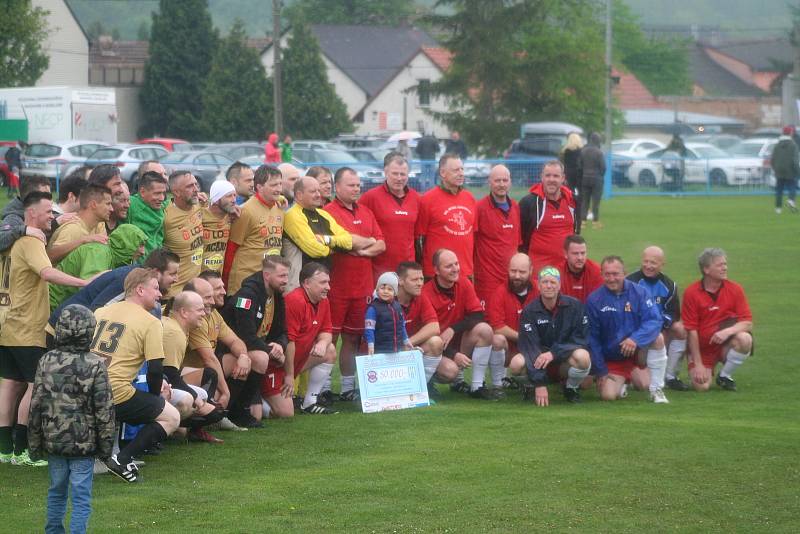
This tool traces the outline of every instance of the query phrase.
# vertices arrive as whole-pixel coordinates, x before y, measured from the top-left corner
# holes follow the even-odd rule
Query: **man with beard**
[[[582,236],[574,234],[566,238],[563,245],[565,258],[557,267],[561,275],[561,294],[570,296],[577,299],[583,303],[585,303],[589,295],[603,284],[603,280],[599,265],[587,257],[587,245],[585,240]]]
[[[174,287],[167,293],[166,298],[171,298],[190,280],[200,274],[203,251],[203,232],[201,208],[199,201],[200,188],[195,177],[189,171],[176,171],[169,177],[169,184],[173,197],[173,202],[166,208],[164,216],[164,246],[179,256],[180,260],[180,266],[178,272],[178,279]]]
[[[262,164],[255,173],[255,193],[241,208],[241,216],[231,224],[230,236],[225,255],[225,264],[223,270],[223,279],[226,283],[229,295],[234,294],[241,286],[243,279],[261,270],[261,263],[265,255],[280,255],[282,244],[284,213],[277,203],[281,192],[282,174],[273,167]]]
[[[235,187],[228,181],[215,181],[210,188],[209,207],[202,209],[203,243],[202,270],[209,270],[220,273],[222,272],[227,245],[229,239],[232,220],[238,216],[240,210],[236,204],[236,194]]]
[[[486,306],[486,319],[494,332],[490,362],[496,364],[491,366],[493,386],[497,388],[504,386],[515,387],[517,383],[505,378],[505,369],[513,356],[517,354],[517,347],[519,336],[520,316],[524,307],[528,305],[537,295],[531,283],[532,267],[530,260],[526,254],[518,253],[512,256],[508,264],[507,275],[507,281],[504,285],[497,287],[489,299]]]
[[[112,195],[112,210],[109,219],[105,224],[106,232],[109,235],[121,224],[125,222],[130,206],[130,193],[127,184],[123,182],[122,186],[120,191]]]
[[[300,171],[295,166],[290,163],[282,163],[276,167],[280,172],[283,178],[282,187],[282,195],[286,199],[287,203],[281,207],[285,210],[291,208],[294,202],[294,187],[300,176]]]

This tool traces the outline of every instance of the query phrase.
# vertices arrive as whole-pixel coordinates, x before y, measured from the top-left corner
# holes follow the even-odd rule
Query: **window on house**
[[[431,83],[429,79],[423,79],[418,81],[417,91],[420,106],[430,106],[430,87]]]

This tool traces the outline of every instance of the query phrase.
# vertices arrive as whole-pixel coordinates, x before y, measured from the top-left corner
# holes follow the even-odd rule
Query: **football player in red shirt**
[[[716,364],[722,362],[723,366],[716,379],[717,385],[726,390],[735,391],[737,386],[731,375],[750,354],[753,345],[752,330],[752,316],[747,299],[741,286],[729,280],[727,274],[727,260],[725,252],[718,248],[706,248],[699,257],[698,262],[703,277],[685,290],[681,314],[688,336],[689,369],[694,389],[698,391],[707,391],[710,387]]]
[[[373,213],[383,233],[392,237],[386,244],[386,250],[381,254],[373,258],[373,276],[375,280],[384,272],[395,270],[401,262],[413,261],[415,257],[414,240],[415,226],[419,212],[420,194],[408,186],[409,165],[403,154],[391,152],[384,157],[384,167],[385,183],[363,194],[359,201],[361,205],[369,208]]]
[[[521,241],[519,205],[507,195],[511,185],[510,171],[503,165],[496,165],[491,169],[488,179],[490,193],[476,204],[477,220],[475,235],[474,257],[475,279],[475,288],[481,301],[487,303],[497,288],[506,284],[506,268],[511,257],[516,253]]]
[[[585,239],[578,234],[568,235],[564,242],[563,246],[565,258],[558,266],[561,276],[561,294],[573,297],[584,303],[590,294],[604,283],[599,264],[587,258],[587,245]]]
[[[342,338],[339,357],[341,376],[341,388],[340,401],[355,401],[359,399],[358,391],[355,386],[355,358],[364,330],[364,319],[369,301],[374,291],[372,264],[372,259],[385,251],[384,236],[371,210],[358,202],[361,188],[360,178],[354,170],[348,167],[342,167],[334,173],[335,199],[324,207],[340,226],[351,234],[374,239],[372,244],[355,252],[349,251],[335,251],[332,260],[331,290],[329,297],[335,345],[340,333]]]
[[[461,274],[466,277],[471,277],[473,273],[473,257],[474,233],[476,229],[476,203],[472,194],[463,188],[464,178],[464,168],[460,158],[452,154],[445,154],[440,159],[439,164],[440,184],[427,192],[421,199],[419,215],[417,220],[415,233],[417,237],[417,254],[422,263],[425,276],[430,278],[436,273],[431,260],[435,252],[442,248],[447,248],[455,253],[461,268]]]
[[[484,388],[483,383],[487,367],[504,371],[504,352],[492,350],[493,333],[491,328],[484,320],[483,309],[472,284],[467,278],[461,276],[459,260],[453,250],[441,249],[435,252],[432,259],[436,274],[423,288],[422,294],[428,298],[435,309],[442,332],[441,337],[444,343],[444,355],[450,357],[461,371],[465,368],[472,366],[473,370],[471,387],[467,386],[460,373],[455,383],[450,386],[454,391],[465,392],[468,388],[472,397],[495,400],[502,396],[502,390]]]

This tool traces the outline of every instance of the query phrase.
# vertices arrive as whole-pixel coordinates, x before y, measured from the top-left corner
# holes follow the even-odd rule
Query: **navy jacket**
[[[601,378],[609,373],[605,361],[621,361],[625,358],[620,351],[620,343],[627,338],[631,338],[639,348],[648,347],[656,338],[662,329],[662,318],[656,305],[646,289],[635,284],[629,280],[625,280],[622,292],[616,295],[602,285],[587,298],[586,307],[590,328],[589,345],[592,362],[592,374]]]
[[[368,344],[374,344],[374,351],[378,354],[400,352],[404,347],[405,343],[408,339],[402,307],[396,299],[389,303],[382,301],[376,297],[367,309],[365,320],[365,338]]]
[[[534,368],[534,362],[541,353],[550,351],[554,358],[550,365],[559,365],[567,359],[574,350],[581,348],[586,349],[588,344],[588,320],[585,314],[583,304],[576,299],[565,295],[559,295],[555,309],[551,312],[544,305],[540,297],[532,301],[523,309],[520,318],[519,338],[517,344],[525,359],[528,377],[535,387],[542,386],[548,383],[546,368],[538,369]]]

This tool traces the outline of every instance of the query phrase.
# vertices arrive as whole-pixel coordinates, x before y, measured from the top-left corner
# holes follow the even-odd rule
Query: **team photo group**
[[[736,390],[735,371],[753,352],[752,317],[743,288],[728,278],[726,252],[697,244],[697,281],[681,290],[664,271],[667,257],[656,242],[643,249],[638,259],[610,255],[593,262],[580,226],[589,222],[601,232],[597,200],[577,193],[558,159],[543,163],[537,183],[520,199],[511,199],[512,173],[502,164],[490,169],[487,195],[478,201],[465,187],[462,157],[448,152],[438,161],[437,184],[423,194],[409,186],[409,163],[403,153],[391,152],[384,159],[385,182],[364,192],[356,170],[312,167],[303,174],[289,163],[252,168],[237,161],[204,193],[188,170],[167,171],[158,161],[144,161],[138,169],[137,192],[131,192],[113,164],[79,169],[62,180],[54,203],[49,180],[28,177],[4,210],[0,233],[1,282],[10,299],[0,303],[0,463],[50,468],[47,525],[61,525],[71,493],[73,526],[87,525],[94,473],[109,472],[125,482],[138,482],[142,457],[170,445],[170,435],[221,445],[217,430],[242,432],[262,427],[267,419],[330,414],[360,400],[355,357],[419,350],[432,404],[460,394],[489,403],[514,393],[536,408],[555,403],[618,401],[631,389],[644,390],[652,403],[680,402],[680,391]]]

